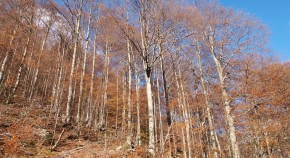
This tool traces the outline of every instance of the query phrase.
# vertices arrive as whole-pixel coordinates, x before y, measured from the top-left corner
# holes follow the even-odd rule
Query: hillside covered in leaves
[[[278,61],[268,44],[269,30],[260,20],[245,12],[225,7],[214,1],[197,0],[193,2],[184,0],[114,0],[110,1],[94,0],[0,0],[0,157],[142,157],[235,158],[285,158],[289,157],[290,139],[289,109],[290,101],[290,63]]]

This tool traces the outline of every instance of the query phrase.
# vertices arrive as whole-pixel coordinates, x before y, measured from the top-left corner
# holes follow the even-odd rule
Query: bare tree
[[[80,25],[83,12],[83,5],[84,1],[82,0],[79,1],[74,4],[76,8],[76,12],[73,12],[73,8],[71,8],[71,5],[69,1],[67,0],[64,2],[70,11],[72,17],[76,16],[75,17],[74,28],[73,37],[74,35],[73,53],[71,65],[71,69],[69,79],[68,92],[66,109],[65,122],[68,123],[69,123],[72,116],[71,115],[71,111],[72,93],[72,89],[73,78],[75,70],[76,57],[77,53],[77,48],[79,43],[79,39]]]

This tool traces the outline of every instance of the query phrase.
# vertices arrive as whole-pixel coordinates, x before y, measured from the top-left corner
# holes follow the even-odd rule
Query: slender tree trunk
[[[161,108],[161,102],[159,90],[160,86],[159,88],[159,76],[157,75],[156,83],[157,91],[157,97],[158,105],[159,119],[159,123],[160,135],[160,139],[159,137],[160,141],[160,149],[161,149],[163,145],[163,141],[164,137],[163,130],[162,115]]]
[[[240,154],[239,149],[237,142],[236,134],[234,124],[234,118],[232,112],[231,106],[230,105],[230,101],[226,88],[224,73],[224,69],[216,56],[214,48],[214,41],[213,36],[210,36],[209,39],[211,44],[210,49],[212,55],[216,66],[218,75],[219,77],[220,87],[222,91],[222,98],[225,112],[225,116],[227,124],[228,131],[230,142],[231,152],[232,152],[231,156],[234,158],[240,158]]]
[[[172,138],[173,142],[172,140],[173,144],[173,150],[174,150],[173,154],[174,158],[177,154],[177,150],[176,139],[176,135],[175,131],[177,130],[173,130],[172,133]],[[173,113],[173,115],[174,115],[174,114]],[[173,117],[173,116],[172,115],[172,117]],[[172,118],[171,119],[172,121]]]
[[[162,78],[163,82],[164,96],[165,100],[166,114],[166,118],[168,126],[172,125],[171,124],[171,112],[168,105],[169,98],[168,95],[167,82],[166,77],[166,73],[164,65],[163,55],[161,53],[161,64]]]
[[[40,53],[38,59],[36,68],[34,77],[33,78],[33,79],[30,92],[29,100],[30,102],[33,96],[34,91],[34,87],[36,83],[38,76],[40,64],[41,56],[43,52],[45,45],[45,44],[47,40],[47,38],[49,34],[50,29],[49,27],[42,42],[41,48],[40,49]]]
[[[122,102],[123,106],[122,111],[122,132],[126,131],[125,130],[125,128],[126,120],[125,122],[126,108],[126,99],[125,101],[126,95],[126,71],[124,71],[122,87],[123,91],[122,89],[123,93],[122,94]]]
[[[198,132],[199,141],[201,153],[200,154],[202,158],[206,158],[207,156],[206,157],[207,153],[206,150],[204,150],[203,144],[204,146],[203,140],[204,134],[200,132]],[[203,126],[202,119],[200,115],[200,111],[198,107],[197,108],[197,120],[198,124],[197,122],[199,128],[201,129],[205,128]],[[196,96],[197,94],[197,89],[196,91]]]
[[[92,68],[90,82],[90,90],[88,100],[88,106],[92,107],[93,104],[94,106],[93,101],[93,96],[94,84],[95,68],[96,53],[97,49],[97,34],[95,34],[94,39],[93,57],[92,62]],[[88,122],[89,126],[93,120],[93,111],[94,110],[90,111]],[[96,31],[97,33],[97,28]]]
[[[228,127],[229,136],[231,145],[232,155],[233,158],[239,158],[240,156],[239,150],[237,142],[235,130],[234,123],[234,119],[232,115],[232,111],[230,105],[230,103],[227,92],[226,90],[224,81],[221,81],[220,84],[221,84],[222,94],[224,102],[224,106],[226,114],[226,118]],[[220,78],[221,77],[221,73],[219,73]]]
[[[117,76],[117,88],[116,86],[117,92],[117,101],[116,106],[118,107],[116,107],[115,122],[115,130],[116,128],[115,132],[115,136],[117,136],[118,132],[118,120],[119,106],[119,77],[118,72],[116,76]]]
[[[130,43],[128,38],[127,41],[127,48],[128,64],[128,121],[127,119],[128,123],[128,131],[127,142],[131,149],[132,145],[132,131],[131,122],[132,118],[131,117],[132,103],[131,99],[132,93],[132,58],[131,60],[132,56],[131,48]]]
[[[141,14],[140,21],[141,28],[140,26],[141,46],[142,51],[141,54],[145,79],[146,85],[147,102],[148,112],[148,129],[149,135],[148,150],[151,155],[151,156],[155,157],[155,142],[154,123],[154,113],[153,96],[152,89],[151,76],[153,68],[153,61],[150,61],[150,51],[149,49],[150,47],[148,43],[149,41],[148,30],[149,32],[149,22],[147,18],[146,14],[148,14],[146,7],[147,3],[146,1],[141,1],[141,9],[142,7],[140,14]]]
[[[145,77],[146,83],[147,100],[148,102],[148,115],[149,133],[149,152],[153,155],[155,155],[155,143],[154,126],[154,114],[153,97],[151,84],[151,80],[150,69],[149,71],[147,68]]]
[[[208,122],[209,126],[210,139],[211,147],[214,153],[214,157],[217,158],[219,157],[219,155],[217,151],[217,142],[215,133],[212,118],[212,111],[209,99],[208,92],[206,87],[205,82],[202,65],[200,52],[199,43],[197,42],[196,41],[197,49],[196,53],[198,61],[198,65],[200,76],[202,90],[205,97],[205,101],[207,117]],[[220,153],[220,150],[219,151]]]
[[[181,91],[178,75],[176,71],[175,64],[173,61],[173,70],[176,87],[177,93],[177,101],[179,112],[180,112],[179,115],[181,115],[182,121],[184,121],[184,122],[187,127],[186,122],[185,111],[184,106],[182,100]],[[181,130],[183,149],[183,154],[184,158],[188,157],[187,156],[186,146],[186,142],[184,134],[184,127],[180,127],[182,128]],[[172,55],[171,57],[173,58]]]
[[[146,88],[147,95],[148,113],[148,119],[149,137],[149,144],[148,149],[149,147],[149,153],[153,155],[154,158],[155,154],[155,143],[154,126],[154,110],[152,89],[151,82],[151,68],[148,67],[148,63],[144,63],[145,74]]]
[[[0,70],[0,89],[2,85],[3,76],[4,78],[4,73],[8,59],[10,50],[10,48],[8,48],[7,52],[6,50],[5,56],[2,62]],[[17,26],[13,29],[12,36],[9,42],[9,46],[12,46],[16,32],[16,31],[18,27],[18,25],[15,25]]]
[[[26,73],[25,72],[24,83],[24,87],[23,96],[25,97],[29,96],[28,93],[31,92],[31,83],[32,79],[31,79],[33,67],[29,65],[32,65],[32,57],[34,53],[34,47],[35,43],[33,43],[32,46],[32,50],[30,51],[30,55],[29,55],[27,63],[28,63],[28,67]]]
[[[183,145],[185,145],[186,146],[187,144],[189,157],[192,157],[191,148],[191,146],[190,141],[191,143],[190,136],[190,130],[188,114],[187,109],[185,104],[186,104],[184,93],[184,90],[179,65],[177,65],[178,70],[178,74],[177,74],[174,62],[173,64],[174,74],[175,78],[178,96],[178,102],[179,108],[181,112],[186,129],[186,142],[184,139],[183,143],[188,143]],[[184,132],[183,129],[182,132]],[[181,136],[184,137],[184,135]],[[184,148],[185,150],[186,150],[186,148]]]
[[[54,106],[55,107],[59,106],[60,100],[60,94],[62,93],[61,90],[62,90],[61,85],[63,73],[64,70],[62,69],[64,69],[63,66],[60,66],[60,70],[58,80],[57,82],[56,93],[55,97]]]
[[[136,67],[135,71],[136,75],[136,102],[137,118],[137,127],[136,140],[136,144],[137,146],[141,145],[141,130],[140,115],[140,88],[139,90],[140,79],[139,68],[137,64]]]
[[[157,152],[158,154],[159,150],[158,145],[157,146],[158,138],[158,134],[157,119],[157,114],[158,116],[157,111],[157,105],[155,97],[153,97],[153,104],[154,118],[154,128],[155,142],[155,152]],[[154,84],[154,83],[153,81],[152,87],[156,87]]]
[[[106,44],[105,59],[105,68],[104,85],[103,102],[103,104],[101,106],[99,116],[99,127],[102,127],[103,126],[105,122],[104,123],[104,118],[106,117],[105,113],[107,108],[107,94],[108,84],[109,68],[109,54],[110,50],[109,43],[107,40]]]
[[[2,62],[0,70],[0,88],[2,86],[2,82],[4,74],[4,72],[6,65],[9,55],[9,50],[7,50],[5,54],[5,56]]]
[[[14,73],[11,73],[13,68],[13,64],[8,64],[10,65],[6,65],[7,72],[5,72],[6,76],[6,80],[15,80],[13,79]],[[15,59],[16,53],[17,51],[21,52],[21,48],[19,48],[15,47],[12,52],[11,59]],[[18,46],[19,44],[19,42],[16,42],[15,45]],[[5,96],[9,97],[9,93],[8,95]],[[3,82],[3,77],[2,80]],[[5,90],[4,88],[3,90]],[[9,61],[9,58],[8,59]]]
[[[75,30],[74,35],[75,33],[74,45],[73,50],[73,54],[71,66],[71,69],[69,77],[68,93],[67,100],[66,110],[65,121],[67,123],[69,123],[71,118],[71,111],[72,97],[73,75],[74,77],[75,66],[77,50],[78,43],[79,37],[80,24],[82,11],[82,3],[79,9],[79,13],[77,15]]]
[[[99,129],[99,114],[100,102],[97,103],[95,103],[97,105],[95,109],[95,121],[94,128],[95,132],[97,129],[99,131],[100,127]],[[96,98],[96,101],[97,102],[97,100],[101,100],[102,98],[99,97],[99,93]],[[100,86],[99,89],[101,89]]]
[[[85,39],[85,46],[84,50],[85,49],[83,57],[83,61],[81,77],[80,82],[80,86],[79,97],[77,107],[77,114],[76,121],[78,125],[78,135],[80,131],[79,129],[81,125],[81,107],[83,95],[83,82],[85,74],[86,68],[87,53],[88,51],[89,39],[91,24],[91,9],[90,7],[90,11],[89,15],[87,31],[86,34],[87,32]],[[89,103],[88,106],[90,106]]]
[[[105,150],[107,150],[107,134],[108,120],[108,112],[109,114],[108,109],[109,108],[105,107],[105,115],[106,113],[105,118]]]
[[[187,158],[186,146],[186,142],[185,138],[184,129],[182,126],[181,129],[182,127],[181,132],[182,137],[183,151],[183,157],[186,158]]]
[[[64,41],[60,40],[58,48],[58,58],[57,62],[58,62],[56,71],[53,73],[55,74],[54,76],[52,89],[51,96],[52,100],[50,104],[49,111],[48,119],[47,124],[49,123],[51,115],[53,109],[54,107],[54,111],[57,111],[58,99],[60,82],[61,80],[63,68],[63,59],[62,61],[65,51],[65,47],[62,45]]]
[[[188,113],[187,105],[185,97],[184,87],[183,85],[180,69],[178,65],[179,76],[180,84],[181,92],[182,102],[183,108],[182,106],[184,113],[183,111],[184,115],[183,113],[185,119],[186,131],[186,135],[188,150],[188,156],[191,157],[192,157],[191,147],[191,143],[189,142],[191,142],[190,131],[190,125]]]
[[[11,95],[10,93],[6,101],[6,104],[9,104],[12,100],[17,89],[20,81],[20,78],[22,74],[22,70],[24,66],[24,62],[27,54],[27,52],[29,45],[31,39],[30,38],[30,34],[27,40],[26,45],[23,52],[20,65],[18,69],[17,75],[16,77],[16,81],[12,90]],[[31,32],[30,33],[31,35]]]
[[[167,85],[166,72],[164,64],[164,60],[163,53],[161,53],[161,61],[160,66],[162,74],[163,91],[163,95],[165,100],[164,104],[166,109],[166,119],[167,125],[169,128],[172,124],[172,117],[171,115],[172,111],[170,110],[168,102],[169,102],[168,88]],[[173,141],[173,139],[174,139],[172,135],[170,135],[169,140],[169,145],[171,145]],[[170,149],[170,156],[172,156],[171,146]],[[160,45],[160,49],[162,50],[162,48]]]

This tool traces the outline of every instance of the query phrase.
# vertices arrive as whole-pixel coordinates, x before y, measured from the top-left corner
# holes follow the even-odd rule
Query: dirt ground
[[[84,130],[84,135],[80,137],[75,136],[75,130],[70,127],[64,127],[58,126],[56,129],[55,136],[53,143],[51,140],[55,120],[48,120],[48,116],[54,114],[49,112],[49,106],[41,106],[36,104],[26,105],[15,104],[11,105],[4,105],[0,104],[0,157],[32,157],[43,158],[47,157],[66,158],[106,158],[129,157],[146,157],[143,151],[135,152],[130,151],[124,146],[125,138],[121,135],[114,135],[108,131],[106,139],[104,137],[104,133],[94,134],[92,131]],[[64,129],[63,135],[61,137],[55,150],[51,151],[51,148],[59,137],[61,133],[62,129]],[[91,134],[85,134],[89,132]]]

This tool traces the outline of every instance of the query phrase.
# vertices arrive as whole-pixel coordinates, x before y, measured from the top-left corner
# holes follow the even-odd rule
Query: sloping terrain
[[[121,134],[104,138],[105,134],[103,133],[99,133],[98,138],[90,136],[83,135],[79,137],[75,137],[75,130],[70,127],[66,127],[62,128],[58,127],[56,129],[56,133],[53,143],[52,140],[53,126],[52,121],[48,121],[49,108],[47,107],[35,104],[28,105],[22,104],[5,105],[1,104],[0,107],[0,157],[51,157],[64,158],[68,157],[72,158],[77,157],[88,158],[103,157],[101,158],[128,157],[143,157],[144,152],[141,150],[138,152],[131,152],[125,147],[124,143],[125,141]],[[60,139],[53,151],[51,149],[58,139]],[[59,137],[63,129],[63,135],[59,138]]]

